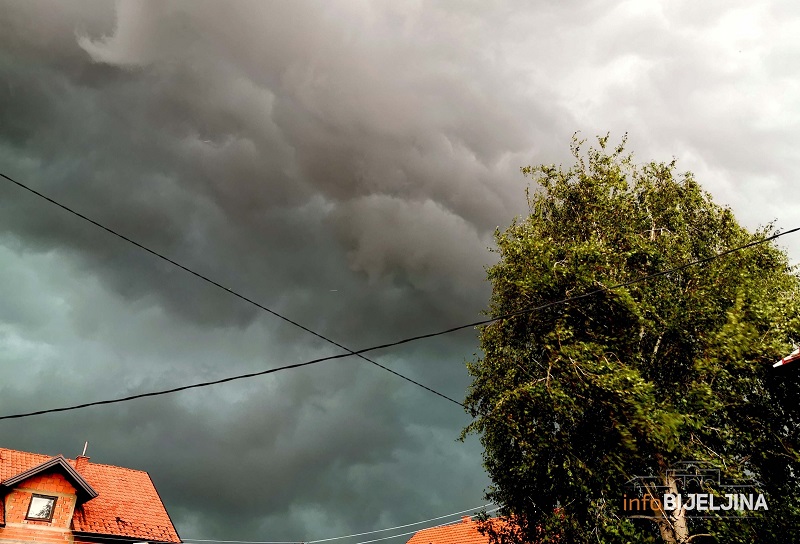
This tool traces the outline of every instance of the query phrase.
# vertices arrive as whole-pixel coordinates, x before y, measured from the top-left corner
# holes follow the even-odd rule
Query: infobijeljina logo
[[[682,513],[687,518],[738,518],[749,517],[756,511],[769,509],[766,497],[758,491],[753,480],[726,481],[721,475],[720,470],[709,463],[697,461],[684,461],[667,470],[665,474],[646,476],[637,476],[626,482],[623,500],[623,511],[626,516],[631,517],[675,518],[678,513]]]

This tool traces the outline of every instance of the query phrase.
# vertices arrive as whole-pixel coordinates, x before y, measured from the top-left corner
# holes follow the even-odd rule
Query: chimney
[[[89,464],[90,457],[83,455],[79,455],[81,456],[76,457],[75,464],[75,468],[78,472],[82,472],[85,467]]]
[[[75,464],[75,469],[80,472],[87,466],[90,458],[86,454],[88,446],[88,441],[86,441],[81,455],[76,457]]]
[[[471,523],[472,520],[471,516],[462,516],[462,523]]]

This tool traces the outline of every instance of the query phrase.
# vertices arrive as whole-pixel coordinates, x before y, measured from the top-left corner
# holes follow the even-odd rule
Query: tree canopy
[[[484,449],[484,463],[493,483],[486,496],[503,507],[501,512],[518,523],[514,533],[495,535],[507,542],[800,542],[800,403],[800,362],[774,369],[772,364],[792,350],[792,338],[800,339],[800,282],[784,251],[770,241],[714,258],[722,252],[768,237],[775,232],[771,224],[751,233],[737,222],[731,210],[715,204],[690,173],[677,174],[676,162],[637,164],[625,150],[625,141],[610,147],[607,135],[585,151],[585,142],[572,139],[573,166],[543,165],[521,169],[537,186],[527,192],[530,213],[495,235],[500,260],[487,271],[494,290],[487,313],[492,317],[514,314],[480,328],[481,357],[467,365],[473,378],[465,403],[474,418],[463,434],[478,433]],[[656,508],[637,518],[624,508],[625,484],[637,476],[647,476],[667,490],[688,492],[671,478],[669,469],[685,461],[706,463],[718,470],[725,481],[751,481],[766,498],[769,510],[740,511],[730,517],[697,518]],[[709,258],[706,262],[640,281],[634,280]],[[531,309],[570,297],[570,302]]]

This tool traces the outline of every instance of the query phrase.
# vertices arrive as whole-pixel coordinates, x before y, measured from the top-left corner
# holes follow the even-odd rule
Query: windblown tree
[[[508,316],[480,329],[481,358],[467,366],[474,379],[465,402],[474,419],[463,434],[477,433],[484,447],[484,463],[493,483],[487,494],[517,526],[513,533],[497,534],[498,540],[513,542],[800,542],[800,402],[800,363],[773,369],[771,364],[792,350],[791,338],[800,339],[800,282],[784,252],[768,241],[718,257],[714,256],[775,234],[771,225],[752,233],[738,224],[730,210],[716,205],[689,173],[677,175],[675,162],[636,165],[621,145],[609,147],[607,137],[584,153],[581,141],[573,140],[574,165],[570,167],[543,166],[522,168],[539,187],[527,193],[531,213],[495,235],[500,261],[487,272],[494,289],[488,311],[490,317]],[[698,519],[657,508],[638,518],[623,510],[624,484],[635,476],[650,476],[663,489],[681,491],[667,469],[688,460],[711,463],[729,481],[752,480],[767,499],[769,509],[746,513],[752,517]]]

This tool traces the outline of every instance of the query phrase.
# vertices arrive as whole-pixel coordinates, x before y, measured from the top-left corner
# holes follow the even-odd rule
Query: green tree
[[[573,139],[574,164],[568,168],[545,165],[521,169],[540,186],[527,194],[530,214],[496,235],[499,262],[487,270],[493,289],[488,316],[519,314],[488,324],[480,329],[481,357],[467,366],[474,379],[465,402],[474,419],[463,434],[478,433],[484,449],[484,464],[493,482],[487,494],[518,527],[516,532],[493,535],[507,542],[800,542],[800,456],[798,446],[800,383],[800,362],[773,370],[771,363],[790,352],[792,334],[800,340],[800,282],[785,253],[768,242],[612,291],[606,288],[712,256],[774,234],[770,225],[752,234],[738,224],[730,210],[716,205],[689,173],[677,175],[675,162],[636,165],[621,145],[609,147],[608,136],[598,139],[600,145],[583,151],[584,142]],[[747,519],[696,519],[654,508],[637,518],[622,508],[626,482],[634,476],[651,476],[657,484],[678,491],[668,469],[688,460],[712,463],[729,480],[753,479],[767,499],[769,510],[757,510]],[[599,290],[587,297],[533,311],[533,307]]]

